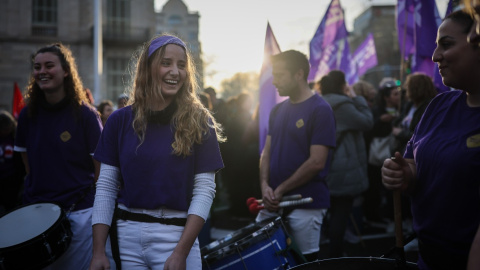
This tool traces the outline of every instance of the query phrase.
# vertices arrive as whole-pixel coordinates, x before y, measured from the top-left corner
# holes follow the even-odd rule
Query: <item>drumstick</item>
[[[280,202],[279,205],[280,208],[292,206],[309,203],[313,202],[313,198],[309,197],[308,198],[298,199],[299,200],[284,201]],[[258,213],[258,211],[265,208],[264,205],[259,205],[255,203],[254,203],[249,206],[249,208],[250,212],[254,214]]]
[[[281,201],[284,201],[297,200],[302,198],[302,195],[300,194],[294,194],[296,195],[291,195],[283,197],[282,197]],[[258,200],[253,197],[249,197],[251,198],[248,198],[246,203],[247,203],[248,206],[256,202],[259,204],[263,203],[263,201],[262,199],[258,199]]]
[[[398,257],[399,261],[400,264],[404,265],[406,261],[404,250],[403,239],[402,217],[401,200],[401,191],[399,190],[394,190],[393,193],[394,213],[395,235],[395,249],[396,257]],[[395,160],[395,157],[391,157],[391,158],[394,162],[398,163],[398,160]]]

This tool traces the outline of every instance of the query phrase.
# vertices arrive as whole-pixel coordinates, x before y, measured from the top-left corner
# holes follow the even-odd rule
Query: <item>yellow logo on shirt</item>
[[[476,135],[471,136],[468,138],[467,139],[467,147],[469,148],[473,148],[480,147],[480,134],[476,134]]]
[[[63,142],[66,142],[71,139],[71,134],[67,131],[63,131],[65,132],[61,133],[60,138]]]
[[[303,119],[301,119],[296,122],[296,127],[299,128],[303,127],[304,126],[304,122]]]

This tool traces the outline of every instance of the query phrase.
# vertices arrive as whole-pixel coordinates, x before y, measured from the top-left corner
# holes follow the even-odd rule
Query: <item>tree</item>
[[[243,92],[247,92],[251,94],[255,101],[258,100],[259,76],[258,72],[248,72],[244,73],[237,73],[233,75],[230,79],[226,79],[221,81],[221,90],[223,99],[227,99],[230,97],[235,96]]]

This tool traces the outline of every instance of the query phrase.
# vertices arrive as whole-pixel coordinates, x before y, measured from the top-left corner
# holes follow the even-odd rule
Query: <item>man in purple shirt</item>
[[[309,65],[307,57],[298,51],[291,50],[272,56],[273,83],[281,96],[288,96],[289,98],[272,109],[269,122],[269,130],[260,163],[260,182],[265,209],[260,211],[256,219],[257,222],[274,216],[282,215],[288,220],[293,237],[301,252],[308,261],[315,260],[318,256],[321,226],[326,210],[330,205],[329,192],[325,181],[331,157],[330,149],[335,146],[335,120],[330,105],[309,88],[307,80],[309,72]],[[309,197],[313,198],[313,202],[309,204],[298,205],[293,208],[280,208],[279,203],[284,195],[301,194],[303,198]]]

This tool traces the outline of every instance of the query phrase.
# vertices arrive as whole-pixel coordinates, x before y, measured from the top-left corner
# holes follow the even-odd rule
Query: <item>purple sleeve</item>
[[[223,163],[215,131],[214,129],[210,129],[210,132],[202,143],[195,146],[195,174],[203,173],[208,172],[215,171],[215,172],[223,168]]]
[[[117,167],[120,167],[119,156],[118,141],[119,131],[118,124],[120,120],[120,113],[114,112],[109,118],[100,136],[94,155],[94,159],[102,163]]]
[[[85,115],[84,125],[86,132],[87,145],[89,153],[94,153],[101,134],[102,132],[103,127],[98,113],[92,109],[87,109],[87,111]]]

